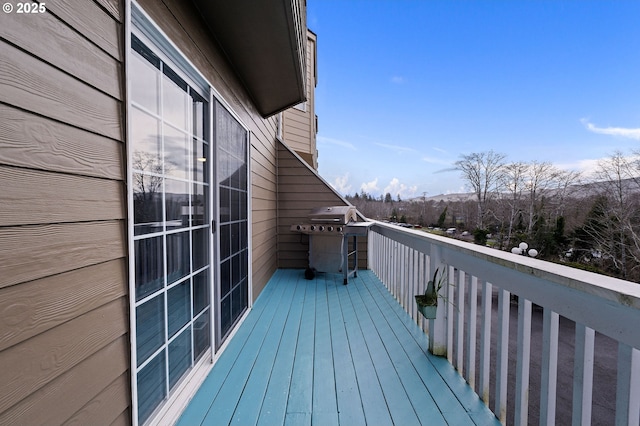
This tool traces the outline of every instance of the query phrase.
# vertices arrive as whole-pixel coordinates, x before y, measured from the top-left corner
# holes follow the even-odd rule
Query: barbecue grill
[[[345,285],[350,275],[357,276],[357,236],[366,236],[371,222],[357,222],[357,209],[353,206],[331,206],[312,209],[308,215],[308,223],[292,225],[290,229],[295,232],[309,235],[309,266],[305,275],[312,278],[315,272],[343,273]],[[353,250],[349,252],[348,247],[349,237],[353,238]],[[349,257],[353,257],[353,270],[349,269]]]

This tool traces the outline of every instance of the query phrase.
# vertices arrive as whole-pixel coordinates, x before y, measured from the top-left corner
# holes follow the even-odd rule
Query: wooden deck
[[[410,318],[371,271],[361,271],[344,287],[340,274],[321,274],[313,281],[304,280],[303,270],[277,270],[246,319],[179,420],[180,425],[254,425],[420,425],[498,425],[499,421],[445,359],[427,353],[427,337]]]

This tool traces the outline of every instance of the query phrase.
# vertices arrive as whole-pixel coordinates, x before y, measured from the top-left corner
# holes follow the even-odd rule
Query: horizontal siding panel
[[[325,205],[344,205],[343,201],[338,198],[335,194],[317,191],[319,192],[291,192],[281,193],[279,199],[279,208],[283,209],[294,208],[300,209],[310,205],[309,210],[310,210],[318,205],[318,202],[328,203]]]
[[[0,331],[0,351],[14,345],[112,301],[127,294],[127,266],[124,258],[83,268],[25,283],[0,289],[0,321],[4,326]]]
[[[260,196],[263,198],[275,198],[276,194],[277,186],[276,182],[264,179],[263,177],[254,175],[252,178],[252,197],[256,197]]]
[[[289,175],[279,175],[279,187],[281,188],[285,185],[324,185],[319,179],[318,177],[310,175],[304,175],[293,174]]]
[[[0,103],[0,138],[2,145],[0,152],[0,164],[2,164],[112,179],[123,179],[124,145],[120,142],[14,108]]]
[[[75,414],[79,408],[87,404],[97,395],[110,386],[114,379],[122,376],[129,377],[128,371],[129,361],[128,357],[129,345],[128,336],[121,336],[71,369],[7,410],[0,414],[0,424],[22,424],[27,425],[62,424]],[[119,412],[115,411],[103,419],[94,418],[92,421],[81,424],[108,424]],[[121,395],[116,397],[116,401],[129,396],[128,385]]]
[[[119,101],[99,91],[18,49],[5,43],[0,60],[0,91],[4,102],[51,118],[122,141],[121,114],[121,105]]]
[[[257,210],[252,212],[253,222],[253,224],[257,224],[261,222],[270,222],[274,220],[275,220],[276,216],[275,211],[269,210]],[[275,228],[274,231],[275,233]]]
[[[309,145],[310,127],[310,122],[305,123],[301,124],[295,123],[298,125],[289,127],[285,132],[285,140],[289,141],[289,138],[297,138],[301,140],[306,140]]]
[[[128,398],[129,390],[129,374],[122,374],[98,395],[89,402],[78,412],[64,423],[70,425],[110,424],[119,414],[129,406]]]
[[[30,170],[4,166],[0,166],[0,181],[4,182],[0,200],[2,200],[2,214],[0,218],[0,226],[10,226],[15,225],[72,222],[96,220],[125,219],[125,194],[123,182],[117,181],[48,172]]]
[[[129,426],[131,423],[131,414],[129,410],[126,410],[118,415],[111,424],[110,426]]]
[[[8,41],[19,46],[23,49],[51,64],[69,73],[117,99],[122,99],[122,92],[120,88],[121,74],[121,63],[109,55],[50,13],[41,14],[36,17],[29,14],[10,14],[2,13],[0,17],[0,25],[3,29],[2,34]],[[25,38],[25,32],[31,35]]]
[[[127,333],[128,327],[128,303],[123,297],[117,300],[10,348],[0,352],[0,365],[13,367],[0,369],[0,382],[4,388],[0,396],[0,412],[4,411],[66,372],[119,337]]]
[[[120,0],[96,0],[96,2],[102,6],[117,22],[122,22],[123,18],[123,12]]]
[[[126,256],[125,228],[123,221],[109,221],[107,222],[93,222],[69,224],[58,224],[16,227],[12,228],[0,228],[0,257],[2,261],[0,279],[0,288],[45,277],[90,265],[101,263]]]
[[[253,199],[252,207],[252,211],[269,210],[275,212],[277,207],[276,199],[262,198],[257,198],[257,197]]]
[[[54,2],[47,2],[46,7],[48,11],[54,14],[64,21],[69,25],[119,61],[123,60],[122,50],[121,46],[123,43],[121,36],[122,26],[109,15],[97,4],[91,1],[63,0],[57,0]]]

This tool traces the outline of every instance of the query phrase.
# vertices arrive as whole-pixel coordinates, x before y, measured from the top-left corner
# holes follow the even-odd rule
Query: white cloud
[[[361,188],[362,191],[366,193],[371,193],[379,190],[378,185],[377,187],[378,182],[378,178],[375,178],[374,180],[370,182],[362,183]]]
[[[586,129],[594,133],[616,136],[633,139],[640,140],[640,128],[630,128],[610,127],[602,128],[598,127],[591,123],[586,119],[581,119],[582,124],[586,127]]]
[[[336,139],[320,136],[316,138],[318,143],[325,144],[335,145],[355,151],[358,149],[352,143]]]
[[[396,145],[391,144],[375,143],[375,145],[388,149],[395,151],[399,154],[404,153],[418,153],[415,149],[407,147]]]
[[[428,163],[434,164],[445,165],[451,165],[451,163],[442,159],[426,156],[422,158],[422,160]]]
[[[335,182],[330,183],[333,188],[337,191],[342,194],[347,194],[351,191],[351,186],[348,181],[349,181],[349,173],[344,174],[346,175],[336,177],[334,181]]]
[[[403,84],[407,81],[406,80],[403,76],[394,76],[391,78],[391,82],[395,84]]]
[[[398,194],[403,198],[407,198],[415,196],[417,192],[417,186],[412,186],[410,187],[400,182],[399,179],[394,177],[384,189],[383,193],[385,194],[390,193],[395,200]]]

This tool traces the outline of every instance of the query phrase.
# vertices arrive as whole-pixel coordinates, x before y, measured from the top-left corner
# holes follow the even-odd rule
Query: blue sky
[[[318,146],[320,174],[344,195],[362,191],[406,197],[467,191],[457,171],[449,171],[462,154],[492,150],[505,154],[510,161],[549,161],[562,168],[588,170],[596,160],[619,150],[627,152],[640,147],[640,1],[536,0],[457,1],[453,0],[307,0],[308,27],[318,35],[318,85],[316,89],[316,112],[319,118]]]

